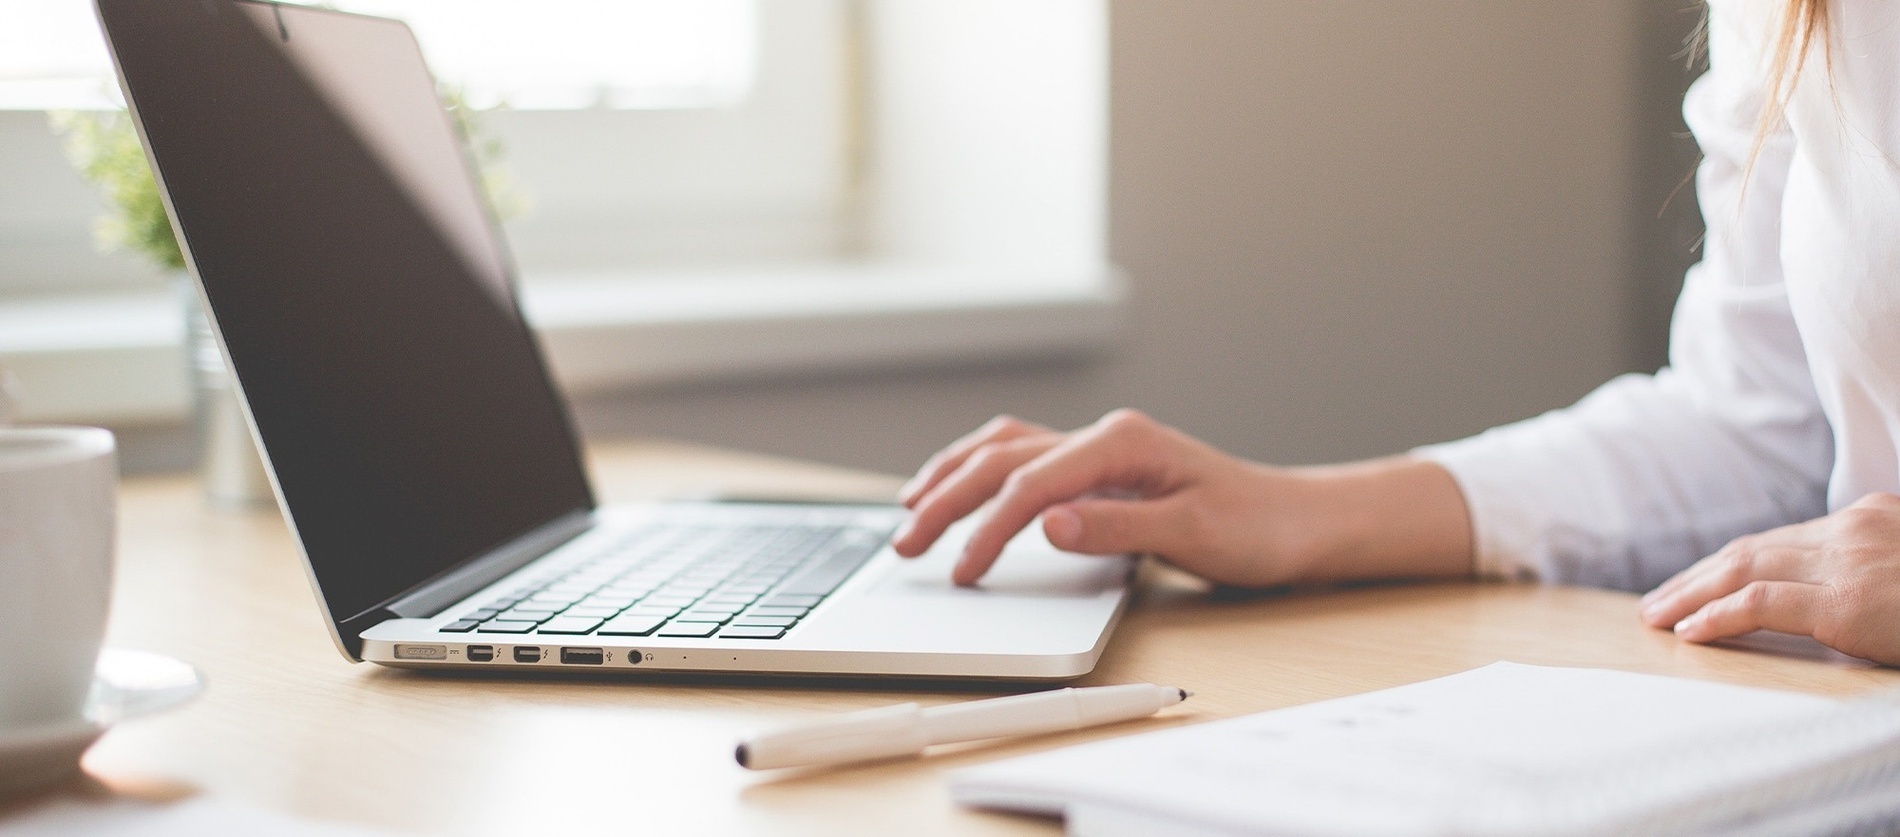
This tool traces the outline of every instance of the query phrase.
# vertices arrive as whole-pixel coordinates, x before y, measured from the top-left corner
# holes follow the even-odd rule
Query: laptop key
[[[782,595],[828,595],[861,566],[870,560],[882,547],[882,540],[850,543],[840,548],[817,565],[792,579],[777,591]]]
[[[655,596],[639,601],[638,606],[671,606],[683,608],[695,602],[695,598],[662,596]]]
[[[564,634],[577,635],[589,633],[602,624],[604,620],[600,618],[558,616],[540,625],[538,633],[547,634]]]
[[[569,595],[540,595],[516,605],[517,609],[525,609],[529,608],[558,611],[568,607],[583,598],[586,594]]]
[[[767,606],[812,607],[816,605],[822,600],[822,596],[805,594],[779,594],[768,597],[759,604]]]
[[[671,622],[659,631],[658,635],[664,637],[709,637],[721,628],[719,623],[711,622]]]
[[[452,632],[459,633],[472,631],[481,624],[481,620],[475,619],[463,619],[444,626],[438,629],[444,632]]]
[[[694,611],[702,611],[725,612],[729,614],[737,613],[745,609],[746,605],[730,603],[716,603],[701,601],[686,609]]]
[[[529,621],[492,620],[481,625],[477,630],[483,633],[495,633],[518,634],[529,633],[537,627],[538,623]]]
[[[594,595],[577,603],[576,607],[611,608],[617,610],[626,608],[634,603],[636,596],[624,596]]]
[[[665,527],[639,544],[623,547],[500,598],[452,624],[472,623],[472,630],[500,633],[588,634],[636,636],[779,638],[882,547],[883,537],[866,529],[801,525],[793,528],[753,527],[737,531],[700,527]]]
[[[652,633],[665,623],[666,617],[629,615],[625,615],[606,621],[595,633],[603,635],[645,636]]]
[[[636,588],[643,587],[647,589],[652,589],[662,585],[671,577],[671,572],[655,571],[651,572],[643,570],[620,577],[608,586],[618,588]]]

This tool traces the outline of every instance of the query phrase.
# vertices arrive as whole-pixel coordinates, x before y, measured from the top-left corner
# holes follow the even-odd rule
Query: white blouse
[[[1673,318],[1669,365],[1655,375],[1626,375],[1611,381],[1574,406],[1415,453],[1448,468],[1464,491],[1473,518],[1479,571],[1483,574],[1646,590],[1737,536],[1821,516],[1875,491],[1900,492],[1900,163],[1900,1],[1831,0],[1829,49],[1812,48],[1788,104],[1785,123],[1768,133],[1750,172],[1743,171],[1755,145],[1779,0],[1710,0],[1709,69],[1690,89],[1683,110],[1705,157],[1696,184],[1708,231],[1702,261],[1689,271]]]

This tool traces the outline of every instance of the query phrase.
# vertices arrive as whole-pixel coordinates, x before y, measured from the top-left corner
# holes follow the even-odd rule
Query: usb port
[[[604,654],[602,648],[563,647],[560,652],[560,663],[570,665],[601,665],[604,661]]]
[[[466,648],[466,657],[469,661],[480,662],[487,662],[493,660],[495,655],[493,646],[487,645],[471,645]]]
[[[537,646],[517,646],[513,648],[513,658],[516,663],[532,663],[539,662],[541,655],[541,649]]]

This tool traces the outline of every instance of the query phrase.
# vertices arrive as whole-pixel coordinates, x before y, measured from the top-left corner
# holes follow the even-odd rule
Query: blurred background
[[[1430,0],[773,0],[504,3],[382,0],[338,5],[411,18],[437,71],[479,112],[478,140],[491,144],[526,304],[589,437],[663,436],[903,473],[940,445],[1000,411],[1066,428],[1130,404],[1245,457],[1299,464],[1390,453],[1565,405],[1613,375],[1662,365],[1669,311],[1700,232],[1692,191],[1681,187],[1697,159],[1677,113],[1692,71],[1681,51],[1701,12],[1690,0]],[[120,431],[131,470],[190,467],[195,457],[178,279],[135,252],[99,253],[92,226],[107,206],[48,126],[47,111],[109,107],[78,0],[14,0],[0,26],[31,46],[0,45],[0,361],[18,375],[23,419],[105,424]],[[79,20],[70,41],[33,34]]]

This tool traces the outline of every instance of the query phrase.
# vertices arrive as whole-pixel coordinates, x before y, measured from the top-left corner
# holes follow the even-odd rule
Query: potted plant
[[[81,175],[101,191],[109,211],[96,221],[95,238],[101,249],[134,252],[173,277],[182,298],[186,325],[184,346],[192,392],[193,414],[204,493],[213,506],[236,508],[258,506],[270,500],[270,488],[258,453],[245,426],[226,365],[194,288],[185,273],[186,264],[130,116],[124,111],[52,112],[52,128],[64,137],[67,156]]]

